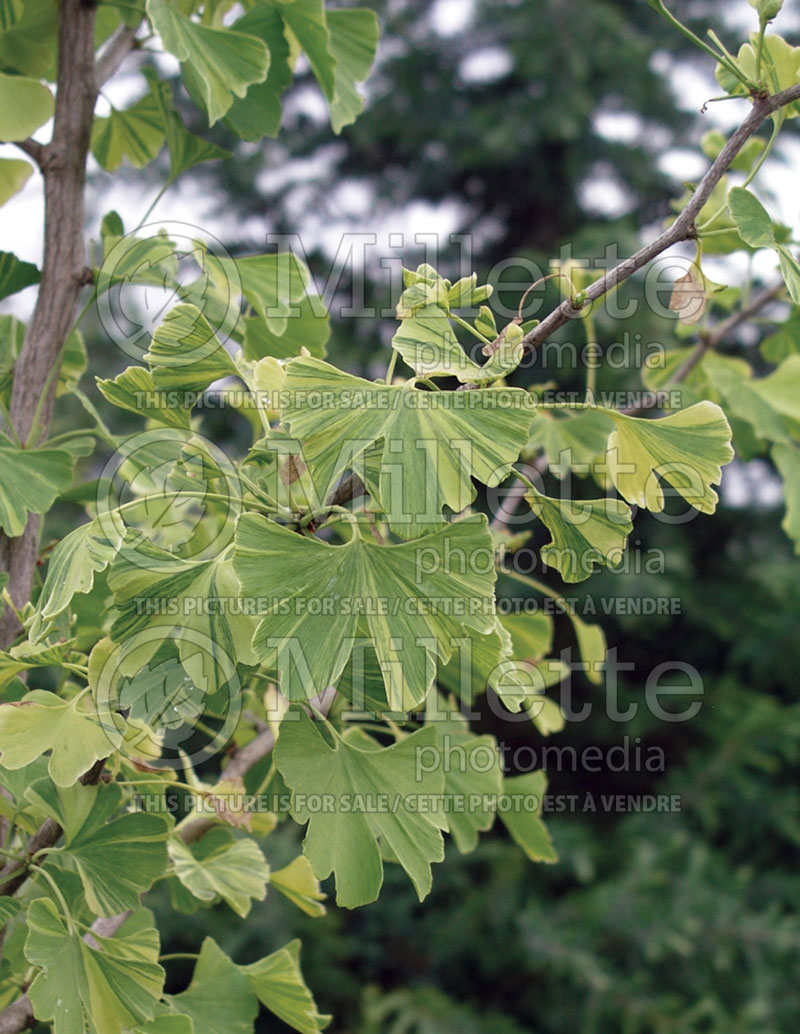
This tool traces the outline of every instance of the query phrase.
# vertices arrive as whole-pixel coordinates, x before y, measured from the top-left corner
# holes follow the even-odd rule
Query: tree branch
[[[671,226],[629,258],[624,260],[587,288],[585,293],[586,303],[597,300],[623,282],[669,248],[680,242],[696,237],[695,219],[743,146],[770,115],[781,108],[800,99],[800,84],[772,96],[756,99],[749,114],[727,143],[702,179],[689,202]],[[556,331],[578,315],[585,306],[576,309],[569,297],[524,337],[523,344],[528,349],[534,349]]]
[[[87,157],[97,90],[94,62],[94,4],[78,0],[61,0],[59,7],[59,51],[53,137],[40,153],[45,195],[45,237],[40,290],[19,358],[14,368],[10,415],[18,436],[25,442],[31,433],[42,392],[46,391],[40,410],[40,427],[43,432],[49,427],[55,390],[55,376],[48,378],[71,331],[84,278],[84,195]],[[39,517],[32,514],[22,535],[13,539],[0,534],[0,568],[9,572],[8,591],[19,608],[29,599],[37,555]],[[0,647],[9,644],[19,631],[19,622],[9,607],[0,620]]]
[[[100,54],[95,64],[95,78],[98,88],[111,78],[118,70],[128,55],[137,48],[136,34],[139,29],[121,26],[109,40]]]

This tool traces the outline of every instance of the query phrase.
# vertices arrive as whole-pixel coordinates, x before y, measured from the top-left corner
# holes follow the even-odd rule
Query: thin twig
[[[620,263],[588,287],[585,292],[585,304],[597,300],[616,287],[665,251],[676,244],[696,237],[695,219],[700,212],[746,142],[775,111],[800,99],[800,84],[772,96],[755,100],[748,116],[732,136],[700,182],[691,199],[673,223],[654,240]],[[570,299],[566,299],[524,337],[523,344],[529,350],[534,349],[556,331],[580,313]]]

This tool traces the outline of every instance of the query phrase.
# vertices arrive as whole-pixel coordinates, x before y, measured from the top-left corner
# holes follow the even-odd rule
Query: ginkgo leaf
[[[322,358],[325,354],[325,346],[330,336],[330,324],[328,314],[319,298],[314,295],[309,295],[300,300],[297,306],[298,312],[289,318],[283,333],[279,335],[272,333],[267,322],[260,317],[249,317],[244,320],[244,355],[250,359],[259,359],[270,356],[281,359],[299,356],[304,348],[310,355]]]
[[[44,667],[51,667],[60,668],[72,648],[71,643],[59,643],[51,645],[38,643],[24,642],[11,647],[6,651],[0,651],[0,687],[4,687],[17,675],[21,672],[35,668]]]
[[[0,251],[0,300],[16,293],[31,285],[39,283],[41,276],[39,269],[34,264],[20,260],[13,252]]]
[[[330,37],[327,25],[324,0],[292,0],[291,4],[281,4],[281,14],[290,31],[305,53],[313,72],[329,102],[333,100],[335,89],[335,60],[330,52]]]
[[[269,51],[261,39],[225,28],[214,28],[195,22],[181,14],[177,7],[165,0],[147,0],[146,9],[153,28],[159,35],[165,48],[187,66],[202,97],[211,126],[230,110],[235,97],[244,97],[250,84],[266,80],[269,63]]]
[[[53,82],[56,77],[56,62],[58,31],[58,8],[56,0],[24,0],[20,14],[11,27],[0,34],[0,66],[11,69],[35,78],[45,78]]]
[[[25,140],[52,117],[54,110],[54,98],[49,88],[34,78],[0,73],[0,142],[17,141]]]
[[[557,478],[564,479],[571,470],[578,476],[590,475],[592,462],[604,453],[609,433],[614,429],[609,417],[599,409],[575,410],[553,411],[542,410],[535,415],[531,429],[530,447],[542,449],[548,461],[548,468]]]
[[[380,501],[395,532],[411,539],[445,524],[440,512],[445,504],[458,514],[472,502],[476,493],[471,477],[491,487],[505,480],[527,439],[533,398],[521,389],[489,389],[468,391],[417,391],[412,385],[390,386],[373,383],[340,371],[321,360],[302,357],[288,363],[282,415],[292,434],[303,442],[303,458],[313,472],[321,494],[378,439],[384,440],[380,477]]]
[[[129,108],[122,111],[112,107],[108,117],[95,119],[92,129],[91,150],[98,163],[107,171],[112,172],[119,168],[126,157],[135,168],[142,168],[157,156],[164,142],[165,135],[160,111],[152,94],[148,93]]]
[[[788,443],[791,439],[791,428],[780,412],[773,407],[770,391],[763,388],[763,380],[755,380],[740,376],[731,370],[723,367],[709,367],[707,371],[708,378],[723,398],[730,413],[735,416],[751,424],[756,434],[771,441]]]
[[[290,318],[300,314],[299,308],[310,282],[310,274],[306,265],[291,252],[248,256],[231,259],[219,258],[211,270],[211,276],[221,277],[226,288],[230,290],[230,285],[240,283],[242,295],[265,322],[271,333],[280,336],[286,331]]]
[[[177,401],[156,388],[152,373],[144,367],[131,365],[113,379],[97,379],[96,384],[103,397],[113,405],[166,426],[183,428],[188,430],[190,426],[190,410],[183,405],[176,405]]]
[[[154,384],[157,390],[199,394],[214,381],[230,375],[238,375],[239,371],[233,360],[222,345],[205,317],[193,304],[178,304],[170,310],[155,331],[148,351],[143,358],[150,364]]]
[[[203,942],[189,987],[184,992],[167,998],[175,1013],[185,1013],[193,1020],[194,1034],[253,1034],[253,1024],[258,1012],[258,1001],[250,990],[248,979],[211,938],[207,937]]]
[[[501,761],[494,736],[472,734],[465,719],[440,699],[438,711],[428,717],[428,727],[435,729],[441,762],[445,772],[443,809],[447,824],[446,828],[452,836],[460,853],[464,854],[476,849],[480,833],[488,831],[495,822],[495,803],[502,792],[502,778]]]
[[[38,599],[36,615],[29,631],[31,641],[35,642],[45,634],[49,624],[67,608],[76,593],[88,593],[93,587],[95,574],[105,570],[119,547],[122,535],[111,521],[101,522],[95,519],[74,529],[57,544],[48,562],[47,574]]]
[[[490,359],[482,366],[469,357],[457,339],[445,309],[435,305],[425,305],[403,320],[392,341],[393,346],[419,377],[452,376],[462,381],[481,385],[500,379],[518,367],[523,355],[521,327],[511,323],[492,345]]]
[[[29,162],[19,159],[1,158],[0,163],[0,206],[4,204],[12,197],[21,190],[34,171],[33,167]]]
[[[789,445],[777,445],[772,448],[771,453],[773,460],[779,471],[782,479],[786,510],[781,526],[787,534],[795,543],[795,553],[800,554],[800,448]]]
[[[557,569],[566,582],[578,582],[591,576],[599,565],[618,566],[622,559],[627,539],[632,530],[631,510],[618,499],[606,498],[583,500],[555,499],[531,490],[525,497],[535,515],[546,525],[552,536],[552,541],[541,549],[542,561]]]
[[[59,790],[48,780],[39,780],[26,790],[26,798],[34,803],[65,830],[65,845],[46,859],[48,863],[77,872],[81,879],[87,903],[97,916],[113,916],[138,907],[140,895],[149,889],[165,872],[167,863],[167,822],[163,816],[144,812],[124,814],[116,818],[110,818],[120,809],[122,793],[115,783],[103,788],[79,786]]]
[[[300,940],[293,940],[282,948],[254,963],[238,967],[248,980],[250,988],[262,1004],[285,1023],[301,1034],[317,1034],[328,1026],[332,1017],[318,1013],[314,999],[303,977],[300,965]]]
[[[0,438],[0,465],[4,473],[0,485],[0,527],[10,537],[17,537],[24,531],[28,516],[32,513],[40,514],[49,510],[58,495],[67,489],[72,482],[74,462],[73,457],[67,450],[44,448],[24,449]]]
[[[546,780],[543,772],[537,771],[512,778],[504,778],[503,794],[510,801],[510,805],[500,810],[500,817],[512,838],[522,849],[531,861],[553,863],[559,860],[548,833],[540,817],[546,785]]]
[[[268,47],[270,54],[270,64],[266,81],[250,85],[244,98],[235,100],[225,119],[227,125],[241,138],[248,141],[257,141],[265,136],[272,137],[278,134],[282,115],[281,96],[292,82],[292,70],[290,62],[290,49],[284,33],[284,24],[278,9],[270,4],[262,3],[249,10],[233,25],[234,29],[262,39]]]
[[[291,710],[283,720],[275,750],[275,762],[288,787],[294,792],[292,815],[298,823],[309,823],[303,847],[316,876],[322,880],[334,872],[337,904],[350,909],[376,900],[384,877],[378,838],[383,838],[410,877],[421,901],[431,887],[431,862],[443,860],[443,837],[434,816],[417,807],[421,800],[433,799],[444,790],[444,772],[438,758],[435,729],[427,727],[386,748],[364,749],[363,736],[337,738],[332,747],[315,724],[304,712]],[[331,809],[309,809],[306,802],[314,795],[324,793],[332,804]],[[421,752],[431,751],[431,765],[420,765]]]
[[[313,917],[324,915],[327,911],[322,902],[326,899],[326,895],[320,891],[320,887],[308,860],[303,854],[281,869],[270,874],[270,886],[278,890],[304,912]]]
[[[124,922],[116,936],[106,939],[95,933],[93,938],[99,949],[89,945],[74,927],[68,926],[51,899],[39,898],[31,903],[27,915],[28,934],[24,949],[26,960],[41,970],[28,991],[37,1020],[52,1022],[54,1034],[80,1034],[84,1031],[101,1031],[105,1034],[117,1034],[153,1017],[164,982],[164,970],[158,965],[159,939],[147,913],[137,912]]]
[[[738,232],[744,242],[754,248],[774,247],[776,242],[771,218],[762,204],[753,193],[743,187],[733,187],[728,196],[728,206]]]
[[[536,661],[545,656],[552,648],[554,633],[554,623],[551,615],[539,610],[532,613],[514,613],[504,614],[498,619],[511,636],[513,656],[523,660]]]
[[[133,1029],[133,1034],[196,1034],[194,1023],[189,1015],[172,1015],[164,1014],[147,1021]]]
[[[335,61],[333,98],[331,104],[331,124],[335,133],[339,134],[344,127],[354,122],[364,107],[364,100],[355,85],[367,79],[376,54],[379,32],[378,20],[375,12],[365,9],[327,10],[327,23],[330,37],[329,48]]]
[[[231,153],[206,140],[187,131],[178,113],[173,107],[171,86],[167,83],[160,81],[152,70],[144,69],[143,73],[150,85],[152,98],[160,117],[160,124],[163,131],[170,157],[170,169],[169,182],[173,182],[185,171],[199,163],[230,157]]]
[[[256,663],[257,659],[250,645],[254,624],[253,619],[238,608],[239,586],[232,567],[222,556],[209,560],[184,560],[148,541],[136,531],[129,530],[110,568],[107,584],[113,593],[118,615],[111,628],[111,638],[121,645],[121,671],[127,675],[140,670],[157,651],[163,638],[157,636],[140,636],[143,631],[156,628],[164,630],[164,639],[175,628],[177,646],[181,661],[194,683],[208,694],[221,690],[234,676],[236,663]],[[197,607],[197,600],[216,600],[214,605]]]
[[[436,534],[411,543],[382,547],[356,532],[347,544],[335,547],[317,538],[305,538],[260,516],[246,513],[238,520],[234,566],[245,598],[255,598],[263,616],[252,643],[263,660],[280,671],[281,691],[291,700],[309,699],[339,679],[355,645],[358,619],[364,617],[382,670],[391,709],[407,710],[422,700],[435,679],[435,658],[447,662],[453,650],[452,643],[469,629],[477,633],[491,631],[495,624],[493,590],[495,575],[491,542],[485,517],[456,522]]]
[[[686,501],[700,512],[713,514],[718,498],[711,486],[721,481],[721,467],[732,461],[731,430],[724,413],[716,404],[704,401],[666,417],[654,420],[633,418],[616,411],[607,410],[617,428],[609,437],[606,457],[610,476],[616,488],[627,501],[656,512],[664,508],[664,494],[658,479],[662,478],[675,488]]]
[[[606,636],[601,625],[589,625],[576,615],[573,608],[569,608],[567,612],[573,627],[577,642],[582,664],[587,678],[593,683],[598,685],[602,683],[602,672],[607,650]]]
[[[210,903],[221,897],[241,918],[249,914],[253,901],[264,901],[269,877],[269,868],[259,847],[251,838],[236,839],[230,831],[220,826],[207,832],[197,843],[187,844],[177,835],[169,840],[168,850],[178,879],[197,899]]]
[[[92,711],[84,693],[68,702],[45,690],[32,690],[19,702],[0,704],[0,743],[2,747],[0,762],[4,768],[17,769],[23,767],[47,751],[51,752],[47,771],[55,784],[64,787],[70,786],[99,759],[106,757],[119,747],[121,738],[111,720]]]

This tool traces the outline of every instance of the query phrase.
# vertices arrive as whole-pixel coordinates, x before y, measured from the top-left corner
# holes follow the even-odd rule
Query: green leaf
[[[263,1005],[300,1034],[317,1034],[328,1026],[332,1017],[319,1014],[312,995],[304,980],[300,966],[300,940],[294,940],[284,947],[253,964],[239,967],[241,972],[247,977],[251,990]]]
[[[187,1015],[161,1015],[134,1028],[133,1034],[195,1034],[195,1028],[192,1019]]]
[[[765,23],[774,19],[780,12],[783,6],[783,0],[749,0],[750,6],[757,10],[761,22]]]
[[[771,451],[771,456],[782,477],[786,511],[781,527],[795,543],[795,553],[800,555],[800,449],[790,445],[775,445]]]
[[[327,12],[327,21],[330,38],[330,52],[336,63],[334,73],[334,93],[331,105],[331,123],[335,133],[339,134],[344,127],[354,122],[363,110],[364,102],[355,85],[367,79],[376,54],[379,32],[378,18],[373,11],[364,9],[347,10],[331,10]]]
[[[774,442],[789,442],[791,438],[791,429],[784,418],[771,404],[771,396],[769,390],[764,390],[764,381],[740,376],[728,368],[709,367],[708,376],[711,382],[724,399],[729,412],[752,425],[756,435]]]
[[[4,32],[11,28],[19,19],[23,13],[24,7],[24,0],[3,0],[0,3],[0,32]]]
[[[148,16],[154,29],[160,36],[165,49],[174,55],[184,66],[188,66],[200,90],[211,126],[224,116],[233,103],[235,97],[244,97],[249,85],[266,80],[269,63],[269,53],[263,41],[227,28],[219,29],[197,23],[184,16],[167,0],[147,0],[146,7]]]
[[[618,499],[606,498],[587,500],[574,500],[550,498],[538,492],[529,492],[525,497],[535,515],[546,525],[553,539],[541,549],[541,558],[546,564],[557,569],[565,582],[578,582],[590,577],[599,565],[618,566],[622,560],[628,536],[632,531],[631,510]]]
[[[47,751],[51,752],[47,771],[55,784],[62,787],[70,786],[99,759],[106,757],[120,746],[120,736],[109,717],[104,718],[84,707],[85,693],[68,701],[61,700],[53,693],[43,690],[32,690],[20,702],[0,704],[0,742],[3,746],[0,761],[3,767],[13,769],[22,768]]]
[[[445,504],[458,514],[474,500],[476,492],[470,477],[494,487],[506,478],[528,437],[530,395],[519,389],[422,392],[409,385],[387,386],[353,377],[320,360],[303,357],[288,363],[284,392],[283,418],[294,436],[303,442],[303,455],[321,494],[375,441],[383,438],[383,452],[380,470],[380,502],[387,513],[393,531],[405,538],[414,538],[445,523],[440,513]]]
[[[283,20],[277,8],[265,2],[256,5],[234,24],[234,29],[263,40],[270,52],[270,63],[268,75],[264,82],[251,85],[244,98],[236,100],[228,112],[224,122],[242,139],[255,142],[265,136],[272,137],[277,135],[282,117],[281,96],[292,82],[292,69],[290,63],[290,49],[283,30]]]
[[[330,324],[328,314],[317,295],[308,295],[298,303],[298,314],[289,318],[284,331],[280,336],[272,333],[267,322],[260,317],[245,318],[244,355],[250,359],[259,359],[271,356],[280,359],[299,356],[303,347],[313,356],[321,358],[325,355],[325,346],[330,336]]]
[[[144,367],[132,366],[127,368],[113,380],[96,380],[98,389],[106,400],[115,406],[169,427],[176,427],[188,430],[190,426],[190,410],[183,404],[177,405],[177,400],[156,389],[152,373]]]
[[[306,55],[313,72],[329,102],[333,101],[335,90],[335,60],[330,52],[330,37],[327,25],[324,0],[292,0],[292,2],[281,6],[281,14],[286,24]]]
[[[11,252],[0,251],[0,300],[40,282],[41,276],[39,269],[33,264],[20,260]]]
[[[800,304],[800,265],[794,255],[785,247],[778,244],[776,249],[779,256],[779,265],[782,276],[786,284],[790,296],[795,305]]]
[[[113,784],[105,788],[77,786],[59,790],[47,779],[36,781],[26,792],[27,799],[36,804],[65,830],[65,844],[59,851],[48,856],[47,862],[77,872],[81,879],[87,903],[97,916],[113,916],[138,907],[140,895],[149,889],[165,873],[167,862],[167,823],[163,816],[141,812],[126,814],[108,821],[120,808],[122,796],[120,788]]]
[[[73,331],[67,339],[62,355],[56,390],[56,397],[60,398],[69,393],[77,386],[88,365],[88,358],[84,338],[80,331]]]
[[[40,639],[45,633],[48,625],[66,609],[76,593],[84,594],[90,592],[94,583],[94,575],[107,567],[120,545],[121,533],[111,521],[100,522],[96,519],[73,529],[57,544],[48,563],[47,574],[37,602],[37,612],[29,633],[32,641]]]
[[[539,816],[546,787],[544,773],[537,771],[513,778],[505,778],[503,789],[510,801],[510,806],[500,810],[500,816],[510,835],[531,861],[553,863],[559,860],[548,833]]]
[[[92,154],[105,171],[112,172],[119,168],[126,157],[135,168],[141,168],[150,163],[158,154],[164,142],[165,137],[160,110],[152,94],[148,93],[129,108],[123,111],[112,108],[109,117],[95,119],[92,129],[91,146]]]
[[[45,78],[53,82],[56,77],[58,30],[58,6],[55,0],[24,0],[20,15],[9,29],[0,33],[0,67],[11,69],[36,79]]]
[[[72,483],[74,459],[66,450],[42,448],[24,449],[0,438],[0,466],[4,472],[0,488],[0,527],[9,537],[17,537],[24,531],[28,516],[32,513],[40,514],[48,511],[57,497]]]
[[[253,632],[253,619],[234,605],[239,598],[239,586],[232,567],[221,555],[211,560],[185,560],[150,542],[134,530],[129,530],[110,568],[108,580],[118,614],[111,628],[111,638],[121,645],[121,669],[126,673],[140,669],[156,652],[162,640],[156,636],[142,638],[139,634],[147,629],[163,629],[165,639],[173,629],[177,630],[177,644],[182,663],[195,685],[212,694],[226,685],[234,675],[236,663],[256,663],[257,659],[250,645]],[[197,600],[215,600],[215,605],[197,607]]]
[[[176,1013],[184,1013],[191,1017],[194,1025],[194,1034],[253,1034],[253,1024],[258,1012],[258,1001],[250,991],[248,979],[211,938],[207,938],[203,942],[190,985],[187,990],[170,998],[170,1005]]]
[[[313,917],[317,917],[326,914],[326,909],[322,902],[326,899],[326,895],[320,891],[319,882],[314,876],[309,861],[303,854],[281,869],[270,874],[270,886],[279,891],[305,913]]]
[[[203,315],[193,304],[178,304],[169,311],[154,333],[149,349],[144,358],[150,364],[154,385],[158,391],[198,394],[203,391],[214,381],[227,376],[240,374],[236,364],[219,341],[213,329]]]
[[[777,331],[763,340],[760,346],[761,353],[764,358],[773,363],[778,363],[792,355],[800,353],[800,311],[795,311],[786,322],[781,325]]]
[[[733,187],[728,195],[728,206],[742,240],[751,247],[758,248],[774,247],[776,242],[771,217],[756,196],[746,189],[739,187]]]
[[[218,259],[211,271],[212,276],[221,277],[221,283],[229,292],[232,284],[241,283],[241,294],[266,323],[271,333],[280,336],[286,332],[290,318],[299,314],[299,304],[305,296],[310,280],[308,268],[291,252],[248,256],[232,259]]]
[[[433,716],[429,715],[429,726],[435,730],[441,763],[445,772],[443,805],[446,829],[452,835],[460,854],[469,853],[477,847],[480,832],[487,832],[495,822],[495,808],[492,803],[502,792],[502,781],[501,761],[495,738],[487,735],[478,736],[470,732],[465,718],[439,700],[440,708]]]
[[[533,419],[529,448],[542,449],[547,459],[549,469],[557,478],[564,479],[571,470],[580,477],[590,473],[593,461],[604,452],[608,436],[613,427],[610,419],[603,411],[590,409],[575,411],[540,411]]]
[[[356,533],[346,545],[334,546],[315,538],[305,538],[260,516],[246,513],[238,520],[234,568],[242,585],[242,596],[256,598],[264,615],[252,643],[263,661],[280,670],[281,690],[291,701],[309,698],[339,679],[354,647],[359,617],[364,617],[382,670],[391,709],[404,712],[424,698],[435,678],[435,658],[447,662],[453,650],[453,640],[465,636],[465,628],[484,633],[492,630],[495,624],[493,593],[495,578],[491,541],[485,518],[458,521],[434,535],[402,545],[380,546]]]
[[[147,913],[139,912],[127,919],[115,937],[108,939],[93,934],[99,950],[87,944],[76,930],[67,925],[51,899],[38,898],[30,905],[27,915],[28,934],[24,949],[26,959],[41,970],[30,987],[29,994],[36,1019],[53,1023],[54,1034],[81,1034],[85,1031],[101,1031],[105,1034],[122,1034],[123,1030],[153,1017],[164,979],[164,971],[157,963],[159,948],[157,931],[150,925]]]
[[[231,157],[231,153],[206,140],[187,131],[178,113],[173,106],[171,85],[160,81],[152,70],[144,69],[143,73],[150,85],[153,101],[159,113],[161,126],[165,135],[167,146],[170,156],[170,170],[169,183],[173,182],[185,171],[199,163]]]
[[[15,75],[8,75],[0,72],[0,142],[23,141],[49,120],[54,115],[54,100],[50,89],[36,79]]]
[[[291,710],[283,720],[275,752],[275,762],[286,783],[294,793],[292,814],[298,823],[309,822],[303,848],[319,880],[335,873],[337,904],[350,909],[376,900],[384,877],[378,837],[388,845],[410,877],[421,901],[431,888],[431,863],[442,860],[444,853],[442,835],[432,816],[416,809],[419,801],[442,793],[444,781],[433,728],[422,729],[389,747],[375,749],[375,743],[362,735],[337,738],[331,747],[315,724],[304,712]],[[309,796],[324,793],[332,804],[331,809],[310,810],[306,804]],[[434,771],[419,772],[421,751],[431,751]]]
[[[519,366],[523,354],[521,329],[513,324],[509,325],[494,344],[489,360],[482,366],[474,362],[466,353],[456,337],[445,309],[435,305],[425,305],[403,320],[391,343],[418,376],[432,377],[441,376],[454,376],[464,383],[486,384],[504,377]]]
[[[70,643],[59,643],[52,645],[24,642],[11,647],[8,651],[0,651],[0,688],[8,685],[19,673],[33,668],[46,667],[60,667],[72,649]]]
[[[12,197],[21,190],[34,171],[32,165],[25,160],[1,158],[0,163],[0,206],[4,204]]]
[[[577,640],[579,652],[586,676],[591,682],[598,685],[602,684],[602,670],[605,660],[607,649],[606,639],[602,626],[598,625],[589,625],[576,615],[573,608],[569,608],[567,612],[573,627]]]
[[[627,501],[656,512],[664,508],[664,496],[657,475],[672,485],[689,504],[703,513],[714,513],[718,497],[711,485],[721,481],[721,468],[733,459],[733,450],[730,445],[731,431],[724,413],[716,404],[704,401],[666,417],[654,420],[633,418],[616,411],[608,411],[617,428],[609,437],[606,457],[610,476],[616,488]]]
[[[241,918],[249,914],[253,900],[264,901],[270,870],[258,845],[249,838],[237,839],[226,828],[218,827],[209,831],[195,844],[186,845],[178,836],[171,837],[168,849],[178,880],[199,900],[210,903],[221,897]]]

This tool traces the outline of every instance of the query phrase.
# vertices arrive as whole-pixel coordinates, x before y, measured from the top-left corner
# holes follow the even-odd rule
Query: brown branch
[[[46,146],[38,142],[31,138],[21,141],[15,141],[14,145],[35,161],[37,165],[41,168],[45,160]]]
[[[47,818],[28,841],[24,858],[10,859],[0,871],[0,896],[12,896],[28,877],[28,868],[34,855],[39,851],[55,845],[64,831],[53,819]],[[95,785],[101,780],[106,759],[100,759],[85,773],[79,779],[81,785]]]
[[[75,318],[84,270],[84,194],[87,156],[97,91],[94,62],[95,5],[81,0],[61,0],[59,7],[59,51],[53,137],[40,154],[45,201],[44,257],[38,298],[14,372],[10,414],[17,433],[24,442],[30,437],[38,407],[41,431],[49,427],[55,390],[54,370]],[[37,556],[39,517],[32,514],[22,535],[14,539],[0,535],[0,568],[9,572],[8,590],[14,603],[21,608],[29,598]],[[19,622],[9,607],[0,620],[0,646],[6,646],[19,632]]]
[[[127,56],[137,48],[136,34],[139,29],[121,26],[105,45],[95,64],[95,80],[99,88],[117,72]]]
[[[769,303],[777,299],[785,289],[785,283],[781,282],[760,292],[742,309],[723,320],[701,335],[700,339],[681,365],[670,379],[669,384],[678,384],[683,382],[709,351],[714,350],[726,339],[731,332],[763,310]],[[626,415],[634,415],[651,409],[659,405],[660,395],[669,385],[665,385],[661,392],[651,392],[646,394],[634,405],[621,411]]]
[[[35,1021],[30,1000],[27,993],[5,1008],[0,1013],[0,1034],[17,1034],[32,1027]]]
[[[699,184],[691,199],[673,223],[654,240],[620,263],[588,287],[585,292],[586,304],[597,300],[612,290],[669,248],[683,241],[696,238],[695,220],[735,158],[747,141],[770,115],[781,108],[800,99],[800,84],[772,96],[755,100],[751,111],[730,139]],[[568,297],[524,337],[523,344],[528,349],[534,349],[552,334],[578,315],[585,306],[577,308]]]

